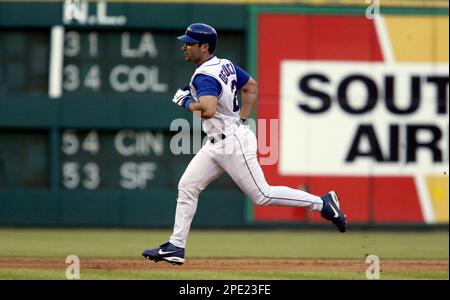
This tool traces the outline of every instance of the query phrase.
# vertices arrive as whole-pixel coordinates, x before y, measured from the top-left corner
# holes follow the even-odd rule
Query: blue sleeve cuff
[[[192,99],[190,98],[186,100],[183,106],[185,106],[183,107],[189,110],[189,105],[192,101]]]

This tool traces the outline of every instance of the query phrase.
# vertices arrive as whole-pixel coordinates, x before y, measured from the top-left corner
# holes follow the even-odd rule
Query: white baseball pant
[[[169,241],[177,247],[185,248],[187,238],[193,218],[196,212],[199,195],[209,183],[216,179],[226,171],[243,192],[257,205],[271,205],[304,207],[312,210],[321,211],[323,202],[320,197],[311,194],[303,191],[283,186],[270,186],[266,181],[262,170],[257,159],[257,141],[253,132],[246,126],[239,126],[233,134],[218,142],[214,143],[208,141],[194,157],[183,174],[178,186],[178,195],[174,228],[173,233]]]

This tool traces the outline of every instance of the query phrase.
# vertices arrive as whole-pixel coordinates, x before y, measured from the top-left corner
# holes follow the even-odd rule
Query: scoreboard
[[[188,116],[169,104],[174,90],[188,82],[194,66],[183,61],[181,50],[182,43],[175,38],[184,32],[185,27],[162,28],[152,24],[147,27],[145,21],[137,22],[132,5],[130,13],[116,4],[99,1],[95,3],[72,1],[73,6],[68,5],[71,1],[63,3],[45,5],[58,5],[62,11],[60,22],[47,24],[47,28],[37,27],[23,28],[29,20],[29,7],[22,6],[22,28],[3,25],[0,30],[0,96],[6,100],[25,95],[50,98],[60,106],[64,106],[66,101],[88,103],[84,108],[81,104],[68,113],[70,119],[80,115],[80,123],[72,122],[70,128],[58,123],[58,138],[61,160],[60,172],[61,186],[66,189],[94,189],[112,187],[127,189],[147,189],[153,186],[170,184],[169,177],[175,177],[171,171],[171,162],[175,162],[167,147],[171,134],[165,124],[155,127],[142,119],[129,122],[132,128],[124,128],[122,122],[108,121],[107,130],[103,129],[105,123],[97,122],[99,126],[89,127],[83,120],[83,113],[93,114],[90,109],[103,114],[116,106],[128,106],[130,102],[137,102],[150,120],[167,113],[171,116],[175,113],[182,117]],[[24,136],[36,135],[35,140],[43,144],[40,149],[51,147],[49,130],[32,131],[28,128],[21,133],[16,128],[16,135],[11,135],[5,128],[1,131],[2,147],[0,153],[3,168],[0,187],[6,188],[14,181],[4,165],[10,155],[7,145],[16,144],[18,148]],[[240,65],[244,65],[243,35],[235,30],[225,30],[220,33],[218,54],[229,57]],[[42,164],[47,166],[52,163],[48,149]],[[8,124],[8,116],[3,108],[2,123]],[[154,15],[153,6],[145,6],[149,16]],[[50,183],[49,179],[35,179],[45,185]],[[185,157],[179,167],[185,166],[190,157]],[[39,174],[43,176],[51,168],[45,167]],[[2,9],[9,7],[3,3]],[[31,120],[23,120],[25,124]]]
[[[127,3],[99,1],[15,2],[0,2],[0,203],[4,209],[0,215],[0,223],[4,224],[23,195],[37,191],[46,195],[43,199],[54,199],[55,205],[76,195],[81,208],[85,208],[110,192],[127,193],[126,199],[141,199],[147,209],[158,200],[173,205],[179,179],[195,153],[176,154],[171,151],[171,143],[180,128],[171,126],[173,120],[180,119],[189,125],[187,130],[192,130],[193,115],[173,105],[171,99],[177,88],[188,83],[195,66],[184,61],[181,49],[183,43],[176,39],[190,23],[210,20],[197,18],[207,6],[187,4],[183,5]],[[215,22],[219,35],[217,56],[229,58],[242,67],[246,66],[244,9],[238,6],[230,6],[225,8],[225,13],[232,14],[243,20],[231,23],[225,20]],[[228,176],[224,176],[211,186],[226,197],[245,198]],[[208,17],[220,19],[224,11],[212,7]],[[119,197],[117,201],[109,200],[108,206],[124,207]],[[29,223],[17,216],[10,224]],[[242,201],[232,204],[243,206]],[[43,220],[37,219],[36,223],[41,224]]]
[[[46,94],[48,89],[49,61],[50,37],[49,30],[31,30],[27,31],[19,30],[15,28],[7,29],[0,27],[0,97],[4,98],[7,94],[28,93]]]
[[[281,119],[279,154],[259,157],[274,165],[262,165],[269,182],[308,189],[314,194],[332,184],[343,190],[348,211],[353,220],[365,224],[448,223],[448,173],[442,164],[448,161],[448,123],[448,73],[444,68],[448,61],[448,3],[444,1],[419,1],[398,6],[392,0],[382,6],[379,20],[371,18],[366,6],[358,0],[347,6],[298,3],[294,5],[259,5],[257,1],[207,4],[186,1],[106,0],[23,1],[1,0],[0,5],[0,225],[113,226],[172,227],[176,202],[178,181],[204,139],[198,120],[189,112],[174,105],[171,100],[176,90],[189,82],[195,66],[184,61],[179,37],[190,23],[202,22],[213,25],[219,34],[216,56],[228,58],[251,73],[261,83],[258,119]],[[202,192],[194,225],[215,226],[239,226],[263,222],[319,222],[320,217],[296,208],[256,208],[225,173]],[[309,145],[329,139],[313,139],[326,133],[334,137],[340,136],[344,131],[350,139],[339,138],[340,148],[324,156],[305,149],[301,156],[297,150],[303,146],[283,147],[284,142],[295,144],[298,140],[281,136],[303,136]],[[317,113],[330,115],[339,126],[330,128]],[[311,103],[323,100],[323,111]],[[311,136],[311,128],[323,133]],[[312,121],[322,125],[311,127]],[[287,126],[289,119],[296,126]]]
[[[48,133],[44,130],[28,130],[0,129],[0,190],[8,188],[37,188],[48,187],[50,182],[49,173],[49,166],[50,162],[49,153]]]
[[[138,189],[142,190],[157,186],[175,186],[168,181],[165,175],[172,173],[170,163],[169,154],[165,154],[166,148],[163,134],[159,132],[154,133],[150,131],[121,130],[117,132],[100,132],[96,130],[82,131],[67,129],[62,134],[62,150],[63,154],[62,173],[62,187],[69,190],[79,189],[94,190],[104,187],[120,187],[129,190]],[[103,173],[99,170],[109,170]]]
[[[161,93],[168,92],[169,85],[172,83],[170,74],[176,74],[177,68],[163,67],[170,64],[169,57],[175,57],[176,52],[172,56],[166,54],[174,52],[167,48],[174,45],[168,41],[173,40],[176,36],[164,34],[154,34],[150,32],[110,32],[100,33],[96,31],[84,32],[72,30],[65,33],[65,43],[64,52],[65,62],[63,70],[64,78],[63,84],[64,92],[81,92],[85,91],[125,93],[129,92],[144,93]],[[157,48],[156,41],[162,46]],[[163,52],[167,55],[159,55]]]
[[[181,43],[175,38],[181,33],[140,31],[97,30],[95,31],[67,29],[60,37],[64,40],[64,47],[58,50],[63,52],[63,66],[58,70],[54,70],[61,79],[55,82],[50,82],[50,85],[59,84],[51,87],[59,90],[57,97],[75,93],[105,94],[110,93],[122,94],[126,93],[158,95],[171,93],[173,88],[180,82],[184,82],[189,79],[188,75],[192,72],[192,66],[182,60],[181,49]],[[0,93],[3,95],[11,93],[26,93],[47,94],[49,87],[49,61],[51,57],[50,30],[38,30],[24,31],[0,29],[0,63]],[[226,32],[220,40],[222,46],[231,45],[239,42],[242,48],[242,39]],[[238,50],[232,57],[242,64],[243,57]]]

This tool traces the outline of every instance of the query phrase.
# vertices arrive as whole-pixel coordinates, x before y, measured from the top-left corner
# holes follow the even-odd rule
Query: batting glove
[[[192,96],[190,92],[190,90],[186,90],[178,89],[172,100],[175,103],[181,107],[183,107],[187,109],[189,109],[189,105],[193,100],[192,101]]]

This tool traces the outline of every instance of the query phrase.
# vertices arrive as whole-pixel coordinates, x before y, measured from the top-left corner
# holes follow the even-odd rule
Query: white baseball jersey
[[[225,133],[236,128],[236,123],[239,122],[239,115],[240,111],[237,99],[237,79],[235,67],[231,61],[214,57],[198,67],[191,78],[190,88],[194,101],[198,102],[197,92],[193,82],[196,75],[203,74],[215,78],[221,85],[222,89],[221,93],[218,97],[216,112],[215,117],[208,119],[203,119],[203,131],[209,136],[214,136],[221,133]]]
[[[320,197],[292,188],[281,186],[271,186],[267,183],[257,158],[257,139],[248,126],[241,125],[239,118],[239,107],[236,96],[237,92],[237,82],[236,67],[228,60],[214,57],[198,67],[191,78],[190,87],[194,100],[198,101],[197,92],[193,84],[194,77],[199,74],[203,74],[214,77],[221,84],[222,90],[218,98],[216,114],[213,118],[203,120],[204,131],[210,138],[222,134],[226,137],[212,142],[207,142],[195,156],[190,163],[179,182],[176,213],[173,233],[169,241],[176,246],[184,249],[193,218],[197,209],[199,195],[209,184],[223,174],[227,172],[244,193],[258,205],[274,205],[303,207],[320,211],[323,203]]]

